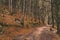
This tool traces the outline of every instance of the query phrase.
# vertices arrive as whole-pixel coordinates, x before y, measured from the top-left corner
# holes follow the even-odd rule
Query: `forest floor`
[[[60,37],[59,37],[54,33],[49,30],[51,28],[44,26],[42,27],[31,28],[25,29],[27,28],[20,29],[19,27],[17,30],[17,27],[10,27],[7,29],[6,29],[4,34],[0,35],[0,40],[60,40]]]
[[[60,40],[60,37],[57,34],[54,33],[55,32],[55,30],[54,31],[50,31],[50,27],[49,26],[39,26],[39,27],[35,27],[33,28],[31,27],[31,28],[20,28],[19,26],[14,26],[14,25],[18,25],[18,23],[16,23],[16,21],[15,21],[15,17],[17,17],[18,15],[17,16],[12,16],[7,14],[6,15],[0,14],[0,23],[2,23],[2,22],[6,24],[6,23],[9,24],[10,26],[7,27],[7,26],[4,26],[3,31],[2,30],[0,30],[0,40]],[[19,16],[18,18],[21,18],[21,16]],[[0,28],[3,28],[0,26]],[[1,25],[1,24],[0,25]],[[19,24],[20,25],[20,24]],[[12,25],[12,26],[11,26]]]

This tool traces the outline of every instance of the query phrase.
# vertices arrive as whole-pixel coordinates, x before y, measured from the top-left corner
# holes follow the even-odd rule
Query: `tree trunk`
[[[12,12],[12,0],[9,0],[9,10],[11,14]]]
[[[51,13],[52,17],[52,26],[54,29],[54,18],[53,7],[53,2],[55,1],[51,0],[51,11],[52,15]]]

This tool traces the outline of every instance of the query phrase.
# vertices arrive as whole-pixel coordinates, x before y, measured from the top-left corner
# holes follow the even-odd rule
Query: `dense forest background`
[[[12,25],[26,28],[32,27],[35,27],[45,25],[52,25],[52,28],[56,28],[57,29],[57,33],[60,34],[60,0],[0,0],[0,25],[5,26],[3,25],[8,26],[14,26]],[[0,27],[0,29],[1,29],[1,28]]]

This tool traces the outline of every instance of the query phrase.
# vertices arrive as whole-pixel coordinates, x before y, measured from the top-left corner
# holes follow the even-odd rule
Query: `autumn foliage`
[[[12,15],[10,15],[9,11],[7,9],[4,10],[3,13],[0,13],[0,24],[3,24],[1,25],[2,26],[2,32],[4,33],[0,37],[1,40],[9,40],[9,39],[12,40],[12,39],[14,36],[20,35],[20,34],[25,35],[31,33],[35,29],[32,27],[33,24],[32,23],[37,23],[37,24],[39,23],[39,20],[34,19],[34,18],[28,15],[23,15],[23,13],[21,11],[18,11],[18,12]],[[25,22],[23,24],[24,26],[22,26],[22,28],[21,28],[21,22],[22,20]],[[16,20],[17,19],[17,21]],[[36,20],[36,21],[35,20]],[[17,22],[18,21],[18,22]],[[6,26],[7,25],[7,26]],[[3,31],[4,31],[4,32]]]

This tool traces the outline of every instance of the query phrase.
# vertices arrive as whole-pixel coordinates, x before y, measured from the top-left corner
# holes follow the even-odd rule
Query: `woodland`
[[[60,0],[0,0],[0,40],[60,40]]]

